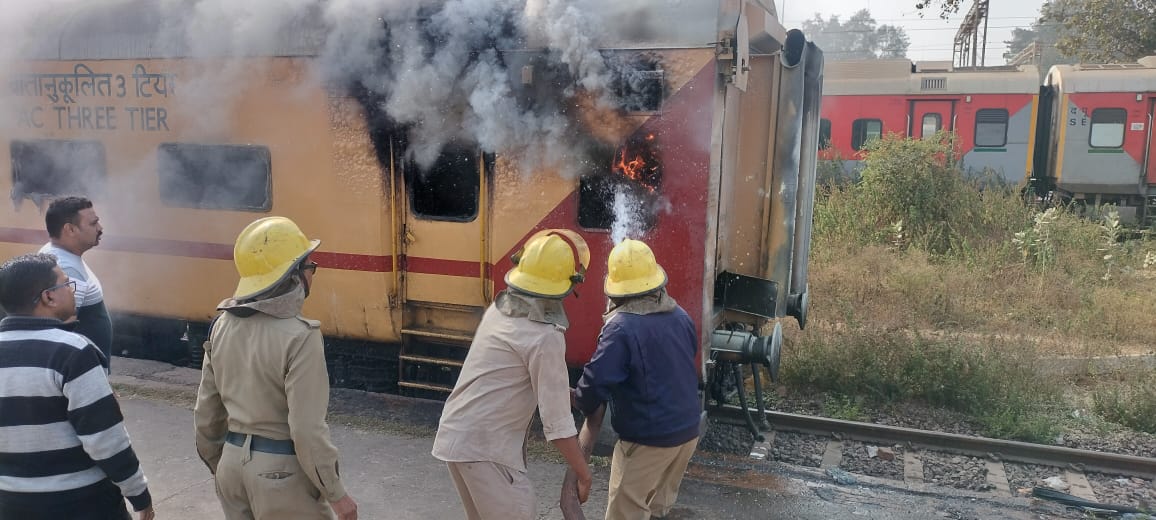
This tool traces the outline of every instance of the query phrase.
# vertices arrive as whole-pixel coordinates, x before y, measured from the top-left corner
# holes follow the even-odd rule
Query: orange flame
[[[653,154],[648,154],[642,149],[630,150],[630,145],[623,145],[616,156],[612,167],[614,171],[640,184],[652,192],[656,191],[653,179],[647,177],[646,173],[651,172],[657,168],[657,164],[649,164],[644,156],[650,155],[653,160]],[[654,134],[648,134],[645,138],[646,143],[654,140]]]

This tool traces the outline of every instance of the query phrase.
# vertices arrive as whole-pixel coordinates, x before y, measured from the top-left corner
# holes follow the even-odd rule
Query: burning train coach
[[[88,2],[55,25],[44,26],[3,71],[4,152],[12,170],[1,178],[14,203],[1,210],[0,255],[30,252],[46,241],[43,219],[44,200],[72,193],[95,201],[108,237],[85,257],[101,278],[115,318],[116,349],[137,356],[199,361],[198,349],[217,305],[235,283],[231,244],[239,231],[259,214],[287,215],[324,242],[314,258],[323,270],[304,313],[322,321],[335,385],[437,397],[450,389],[484,309],[503,285],[511,254],[527,237],[544,228],[578,229],[596,259],[605,259],[617,239],[645,239],[669,273],[671,293],[695,319],[701,333],[703,375],[718,393],[730,391],[742,363],[777,367],[783,318],[806,322],[808,258],[822,79],[822,53],[799,32],[786,30],[759,0],[588,2],[602,32],[594,39],[579,31],[547,33],[533,16],[549,16],[558,25],[574,12],[553,13],[548,2],[469,19],[471,29],[490,19],[493,30],[479,35],[454,26],[470,2],[433,3],[376,17],[355,14],[351,29],[322,2],[285,21],[263,45],[200,49],[168,31],[159,2]],[[605,301],[594,283],[569,303],[568,364],[579,369],[593,354]],[[594,261],[586,278],[602,280],[606,262]]]

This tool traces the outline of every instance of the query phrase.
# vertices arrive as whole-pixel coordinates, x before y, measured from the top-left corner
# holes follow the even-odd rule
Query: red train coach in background
[[[848,169],[853,169],[862,157],[861,151],[870,139],[893,133],[914,138],[928,138],[940,131],[955,131],[964,169],[975,172],[991,170],[1009,182],[1016,183],[1032,174],[1032,152],[1039,87],[1037,70],[1034,66],[969,68],[953,68],[950,62],[924,62],[913,64],[907,60],[833,61],[826,67],[820,138],[826,158],[838,157],[846,160]]]
[[[1110,203],[1118,207],[1122,222],[1139,222],[1146,226],[1156,225],[1156,168],[1151,157],[1156,150],[1152,129],[1153,118],[1156,113],[1156,56],[1150,56],[1137,63],[1058,65],[1051,69],[1041,91],[1041,134],[1037,140],[1036,170],[1043,191],[1052,191],[1063,200],[1083,201],[1096,205]]]

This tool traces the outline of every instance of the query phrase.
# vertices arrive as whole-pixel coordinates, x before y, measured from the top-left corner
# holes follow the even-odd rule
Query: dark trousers
[[[31,507],[26,504],[16,505],[0,501],[0,520],[132,520],[125,501],[118,488],[110,482],[106,481],[107,486],[101,486],[100,492],[95,494],[86,500],[71,502],[44,504],[36,507]]]

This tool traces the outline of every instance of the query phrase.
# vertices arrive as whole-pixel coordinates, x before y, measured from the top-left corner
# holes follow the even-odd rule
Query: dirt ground
[[[690,519],[735,519],[766,518],[801,519],[860,518],[870,519],[987,518],[1048,518],[1052,515],[1029,510],[1027,501],[1012,499],[1003,501],[946,491],[911,490],[884,485],[869,478],[850,486],[838,486],[821,472],[774,462],[754,462],[699,453],[694,461],[682,486],[676,510],[669,518]],[[331,426],[334,441],[341,451],[341,470],[348,490],[359,504],[362,519],[448,519],[465,517],[444,465],[429,455],[441,403],[338,389],[331,394]],[[218,520],[223,518],[209,472],[196,455],[193,440],[191,408],[200,372],[153,362],[114,357],[112,380],[126,417],[126,422],[150,482],[159,518]],[[565,469],[544,445],[532,450],[529,474],[538,494],[538,519],[562,519],[557,503],[558,489]],[[595,467],[595,484],[590,501],[584,507],[588,519],[603,517],[609,468],[603,463]]]

